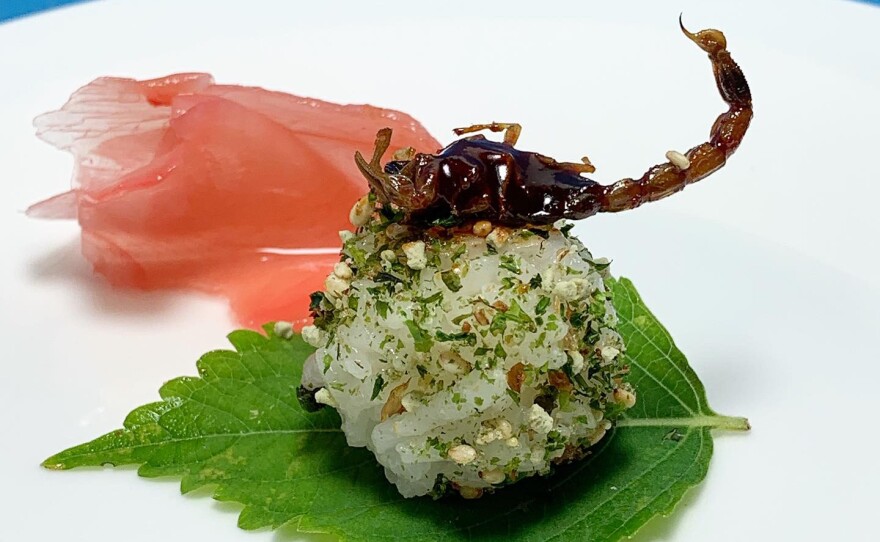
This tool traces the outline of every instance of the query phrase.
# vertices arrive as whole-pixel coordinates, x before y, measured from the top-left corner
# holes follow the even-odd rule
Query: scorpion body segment
[[[472,135],[453,142],[437,154],[415,153],[408,149],[395,155],[397,159],[382,166],[380,160],[390,144],[391,129],[379,130],[372,159],[369,163],[357,152],[354,159],[380,202],[403,210],[405,223],[424,224],[450,217],[460,220],[486,220],[514,227],[529,224],[549,224],[561,219],[583,219],[600,212],[619,212],[637,207],[643,203],[662,199],[707,176],[723,166],[739,145],[752,119],[751,95],[745,77],[726,49],[726,40],[720,31],[711,29],[692,33],[680,26],[685,35],[709,55],[718,89],[729,109],[718,117],[712,127],[709,141],[699,144],[683,154],[671,152],[667,154],[669,161],[652,167],[639,179],[623,179],[610,185],[602,185],[581,175],[595,170],[585,157],[582,163],[559,162],[541,154],[519,150],[514,147],[520,131],[519,125],[496,123],[478,125],[454,130],[459,135],[485,129],[505,132],[504,142],[491,141],[480,135]]]

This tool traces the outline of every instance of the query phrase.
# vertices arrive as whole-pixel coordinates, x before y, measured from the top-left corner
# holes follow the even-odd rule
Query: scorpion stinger
[[[747,130],[753,115],[750,91],[744,75],[726,48],[726,38],[722,32],[711,28],[693,34],[685,28],[680,16],[679,22],[682,32],[709,55],[718,89],[730,109],[718,117],[712,127],[709,141],[696,146],[682,154],[671,151],[666,155],[671,161],[652,167],[638,180],[624,179],[604,188],[600,201],[600,212],[617,212],[637,207],[643,203],[660,199],[679,191],[689,184],[697,182],[722,167],[738,147]]]

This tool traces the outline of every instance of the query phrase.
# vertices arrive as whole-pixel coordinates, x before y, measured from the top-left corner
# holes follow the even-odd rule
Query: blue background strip
[[[0,0],[0,22],[30,14],[70,4],[82,2],[86,0]]]
[[[0,0],[0,22],[66,5],[83,2],[89,0]],[[880,7],[880,0],[854,0],[876,5]]]

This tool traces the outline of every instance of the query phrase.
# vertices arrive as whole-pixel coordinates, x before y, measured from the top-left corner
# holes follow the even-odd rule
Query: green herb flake
[[[451,215],[446,217],[435,219],[429,223],[433,226],[438,226],[446,228],[452,227],[457,225],[461,223],[461,219],[457,217]]]
[[[544,346],[544,343],[546,339],[546,335],[547,335],[545,331],[542,331],[535,339],[531,344],[532,349],[533,348],[538,348]]]
[[[467,313],[460,315],[452,319],[452,323],[456,325],[460,325],[466,319],[472,315],[468,313]]]
[[[385,380],[380,373],[376,378],[372,391],[371,400],[375,400],[379,395],[384,388],[386,384]]]
[[[577,312],[572,314],[569,320],[573,327],[578,328],[583,327],[586,323],[588,319],[588,313],[584,312]]]
[[[428,333],[421,328],[414,320],[406,320],[405,323],[414,341],[415,351],[425,353],[430,351],[433,345],[433,341]]]
[[[512,472],[515,472],[520,466],[522,461],[520,457],[516,456],[509,461],[507,465],[507,469]]]
[[[589,392],[590,386],[584,375],[579,373],[573,376],[572,380],[574,384],[578,387],[581,392]]]
[[[569,392],[565,391],[560,391],[557,397],[558,404],[560,409],[565,411],[569,408],[571,396]]]
[[[441,279],[448,289],[453,292],[458,292],[462,287],[460,274],[459,274],[452,270],[448,270],[441,272]]]
[[[527,231],[532,234],[536,235],[544,239],[548,239],[550,234],[548,230],[540,228],[533,228],[528,230]]]
[[[442,264],[439,252],[434,245],[432,249],[427,251],[427,256],[428,266],[434,268],[439,268]]]
[[[477,338],[475,334],[467,332],[453,333],[446,333],[442,331],[436,331],[436,337],[439,342],[462,342],[470,346],[476,346]]]
[[[517,275],[521,273],[520,265],[518,259],[515,255],[511,254],[501,255],[500,260],[499,267],[507,270]]]
[[[381,300],[377,300],[375,306],[377,312],[381,318],[386,319],[389,311],[389,306],[388,302]]]
[[[405,214],[402,209],[396,209],[389,205],[383,205],[379,211],[380,216],[389,224],[394,223],[398,223],[404,218]],[[373,195],[372,192],[369,194]]]
[[[604,317],[606,313],[606,304],[602,301],[597,300],[590,303],[589,308],[589,314],[595,318],[600,319]]]
[[[490,324],[489,328],[489,332],[493,335],[497,335],[505,331],[508,320],[504,317],[504,313],[498,313],[493,319]]]
[[[502,277],[500,281],[501,283],[501,290],[508,290],[512,289],[517,286],[519,282],[516,278],[512,277]]]
[[[603,271],[607,269],[611,264],[613,262],[609,261],[605,262],[601,262],[591,261],[591,265],[598,271]]]
[[[566,237],[570,237],[569,236],[570,231],[574,228],[574,224],[570,222],[565,224],[560,228],[560,232]]]
[[[325,293],[320,291],[317,291],[310,294],[310,301],[309,308],[311,312],[316,312],[321,310],[325,300],[327,299]]]
[[[395,336],[388,334],[386,334],[379,346],[380,350],[383,350],[386,346],[386,345],[395,340]]]
[[[458,244],[451,256],[451,258],[453,261],[457,260],[467,252],[467,245],[463,243],[462,244]]]
[[[506,319],[515,322],[522,324],[531,324],[533,321],[531,317],[525,312],[517,301],[512,300],[508,310],[502,313]]]
[[[507,354],[502,345],[499,341],[494,348],[493,350],[493,354],[498,358],[502,359],[506,358]]]
[[[404,280],[397,276],[387,272],[382,271],[377,273],[374,279],[377,282],[389,283],[393,284],[398,283],[402,283]]]
[[[443,298],[443,292],[437,292],[426,298],[417,298],[418,302],[427,305],[435,303],[439,303]]]
[[[542,287],[543,281],[541,274],[538,273],[529,280],[529,284],[530,288],[534,289],[538,289]]]
[[[343,251],[347,256],[351,257],[354,263],[356,268],[364,268],[367,264],[367,256],[364,250],[360,248],[352,242],[348,242],[344,247]]]
[[[539,300],[535,308],[536,315],[541,315],[545,314],[551,302],[551,298],[546,296],[542,296]]]

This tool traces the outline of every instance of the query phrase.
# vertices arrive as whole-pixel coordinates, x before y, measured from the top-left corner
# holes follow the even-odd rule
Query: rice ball
[[[588,250],[560,224],[553,227],[511,229],[478,223],[469,227],[417,229],[398,224],[393,217],[377,213],[355,233],[345,232],[342,259],[325,281],[325,290],[312,295],[313,326],[304,328],[303,337],[318,349],[305,365],[302,387],[314,391],[314,400],[337,409],[349,445],[370,448],[402,495],[407,497],[456,491],[465,498],[475,498],[529,476],[549,474],[555,465],[580,458],[608,432],[617,416],[636,401],[632,388],[624,382],[623,343],[616,329],[617,317],[605,284],[608,263],[594,260]]]

